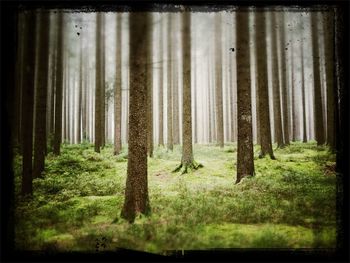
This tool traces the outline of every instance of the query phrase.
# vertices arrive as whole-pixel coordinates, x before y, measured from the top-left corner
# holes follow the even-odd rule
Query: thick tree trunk
[[[46,119],[47,97],[48,76],[49,56],[49,39],[50,17],[48,12],[42,11],[40,14],[40,18],[39,37],[40,37],[38,49],[39,53],[38,64],[38,74],[36,96],[36,106],[35,129],[34,158],[33,175],[35,177],[39,177],[44,169],[45,164],[46,142]]]
[[[280,16],[279,31],[280,35],[281,65],[280,67],[282,72],[281,73],[281,78],[282,96],[282,100],[283,122],[283,146],[288,145],[290,144],[289,135],[289,130],[288,125],[289,121],[288,112],[288,99],[287,94],[288,90],[287,85],[287,80],[286,59],[286,53],[287,47],[286,49],[285,34],[285,20],[283,12],[280,12]]]
[[[216,79],[215,83],[216,95],[216,115],[217,141],[218,145],[222,148],[224,147],[224,136],[223,115],[223,109],[222,86],[222,51],[221,44],[222,46],[221,35],[222,30],[221,25],[221,15],[216,13],[215,22],[215,75]]]
[[[261,148],[260,157],[266,156],[264,154],[269,154],[271,159],[274,159],[271,140],[271,133],[269,111],[268,83],[267,76],[267,71],[266,38],[266,27],[265,12],[255,12],[256,28],[256,37],[257,61],[258,90],[259,104],[260,138]]]
[[[56,74],[56,78],[55,87],[56,91],[55,96],[55,128],[53,153],[56,155],[60,155],[60,149],[62,137],[62,101],[63,97],[62,93],[63,85],[63,40],[64,27],[63,21],[64,17],[63,16],[63,12],[59,12],[57,21],[58,25],[57,43]]]
[[[96,65],[95,98],[95,152],[100,152],[100,148],[102,143],[102,133],[101,135],[102,127],[101,128],[102,121],[101,119],[102,115],[101,111],[102,107],[101,105],[102,99],[102,90],[103,80],[101,75],[102,71],[102,62],[101,60],[102,56],[101,52],[102,54],[101,40],[102,16],[100,12],[96,13]]]
[[[121,118],[122,110],[121,106],[122,102],[122,90],[121,73],[122,75],[121,64],[122,55],[121,51],[122,39],[121,40],[122,32],[122,27],[121,23],[122,19],[120,12],[117,14],[117,18],[116,53],[116,80],[114,94],[114,154],[117,155],[120,153],[122,147],[121,138]]]
[[[159,81],[159,99],[158,103],[159,111],[159,123],[158,121],[159,127],[159,145],[165,146],[164,145],[164,125],[163,120],[164,116],[163,105],[163,95],[164,91],[163,78],[163,69],[164,65],[163,60],[163,24],[164,23],[160,22],[160,34],[159,39],[160,51],[160,58],[161,64],[160,62]]]
[[[281,147],[283,144],[282,122],[281,109],[280,92],[279,69],[278,61],[277,46],[278,40],[276,34],[276,13],[272,11],[271,16],[271,51],[272,59],[271,57],[272,63],[272,79],[273,99],[274,119],[275,140],[277,144],[277,147]]]
[[[172,40],[171,36],[172,32],[171,13],[169,13],[168,16],[168,21],[167,40],[168,48],[167,53],[168,51],[167,72],[167,146],[168,150],[173,150],[173,128],[172,126],[173,122],[173,118],[172,111],[173,113],[172,96],[172,62],[171,64],[172,56]]]
[[[148,153],[149,157],[153,157],[153,150],[154,146],[153,139],[153,71],[152,50],[152,32],[151,28],[148,28],[149,32],[146,33],[149,35],[148,42],[146,42],[147,48],[147,57],[146,59],[147,63],[146,67],[147,89],[147,138],[148,146],[147,144]]]
[[[238,118],[237,122],[238,126],[238,135],[237,158],[237,176],[236,183],[239,183],[244,176],[254,176],[254,168],[252,128],[251,94],[250,79],[250,53],[248,48],[249,46],[249,13],[237,11],[236,16],[236,31],[237,51],[236,55],[237,71],[237,112]]]
[[[333,25],[334,27],[333,21],[334,13],[331,11],[323,13],[323,18],[324,42],[325,59],[326,81],[327,105],[327,143],[332,151],[335,149],[335,144],[334,131],[335,133],[334,124],[334,116],[335,112],[334,103],[334,88],[333,90],[334,82],[334,74],[333,76],[334,69],[333,65],[334,61],[333,50],[334,50],[333,43],[334,38]]]
[[[26,11],[24,15],[25,27],[23,40],[25,44],[25,50],[23,56],[24,70],[23,74],[22,99],[22,139],[23,147],[22,176],[22,182],[21,195],[32,195],[32,160],[33,138],[33,114],[34,92],[34,80],[35,58],[35,41],[34,41],[36,33],[36,17],[34,11]]]
[[[144,13],[134,12],[130,14],[129,36],[130,42],[130,90],[129,141],[127,175],[124,204],[121,216],[132,223],[138,213],[146,214],[150,211],[150,207],[148,194],[147,171],[147,87],[146,67],[147,59],[147,50],[148,46],[144,44],[149,42],[149,37],[151,22],[151,13]]]
[[[312,41],[313,67],[314,87],[314,111],[315,127],[314,125],[315,133],[315,137],[318,145],[321,145],[325,143],[325,132],[323,119],[323,115],[321,91],[320,66],[319,57],[319,48],[318,37],[319,37],[317,13],[311,13],[311,19]]]

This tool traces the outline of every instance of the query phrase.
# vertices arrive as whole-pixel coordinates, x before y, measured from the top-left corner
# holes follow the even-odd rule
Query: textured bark
[[[318,22],[317,13],[311,13],[311,19],[312,39],[312,43],[313,65],[314,89],[314,118],[315,122],[314,126],[315,132],[315,136],[317,143],[317,145],[321,145],[325,143],[325,129],[323,119],[322,99],[321,94],[321,85],[320,72],[319,51],[319,47],[318,38],[319,34],[318,27]]]
[[[306,107],[305,88],[305,81],[304,62],[304,53],[303,40],[301,37],[301,42],[300,46],[301,52],[301,83],[302,99],[303,117],[303,142],[306,143],[307,141],[307,136],[306,117]]]
[[[159,145],[164,145],[164,125],[163,120],[164,116],[163,105],[163,94],[164,92],[163,77],[164,72],[163,71],[164,64],[163,63],[163,24],[161,21],[160,26],[160,32],[159,41],[160,49],[160,58],[161,64],[160,62],[159,81],[159,99],[158,103],[159,111],[159,123],[158,121],[159,127]]]
[[[22,176],[21,195],[32,195],[32,160],[33,138],[33,114],[34,92],[34,79],[35,57],[35,41],[34,41],[36,33],[36,19],[34,11],[27,11],[24,15],[25,24],[23,41],[26,44],[23,56],[24,70],[23,74],[22,99],[22,139],[23,147]]]
[[[135,12],[130,14],[129,34],[130,44],[130,88],[129,141],[127,175],[124,204],[121,216],[132,223],[138,213],[146,214],[150,211],[150,207],[148,194],[147,175],[147,86],[146,66],[147,60],[147,44],[148,42],[151,23],[151,17],[150,13],[143,13]]]
[[[55,91],[56,89],[55,96],[55,130],[53,148],[53,153],[56,155],[60,155],[60,149],[62,137],[62,105],[63,73],[63,58],[64,60],[63,53],[63,34],[64,30],[63,21],[63,13],[59,11],[57,20],[58,26],[57,43],[56,72]]]
[[[285,21],[283,12],[280,12],[280,22],[279,26],[281,53],[281,63],[280,67],[282,72],[281,73],[281,79],[282,97],[282,101],[283,123],[283,146],[288,145],[290,144],[289,135],[289,130],[288,125],[289,121],[288,112],[288,102],[287,95],[288,91],[287,86],[287,80],[286,59],[286,53],[287,47],[286,49],[285,34]]]
[[[167,53],[168,51],[167,72],[167,146],[168,150],[173,150],[173,128],[172,126],[173,122],[173,118],[172,111],[173,113],[172,96],[172,73],[171,75],[172,70],[172,66],[171,62],[172,58],[172,40],[171,36],[172,32],[171,13],[169,13],[168,16],[167,40],[168,48]]]
[[[271,57],[272,63],[272,81],[273,97],[274,119],[275,140],[277,144],[277,147],[281,147],[283,144],[282,123],[281,108],[280,89],[279,72],[278,61],[277,46],[278,40],[276,34],[276,13],[272,11],[271,16],[271,51],[272,59]]]
[[[222,49],[221,44],[222,46],[221,37],[222,32],[221,23],[221,15],[216,13],[215,22],[215,87],[216,93],[215,91],[216,98],[215,102],[216,108],[216,119],[217,137],[217,141],[218,145],[222,148],[224,147],[224,137],[223,114],[223,109],[222,86]]]
[[[40,39],[38,45],[38,75],[36,91],[36,105],[35,128],[34,157],[33,174],[34,177],[39,177],[44,169],[45,162],[46,144],[46,120],[47,98],[48,75],[49,47],[49,36],[50,20],[49,13],[43,10],[40,14],[40,18],[39,35]]]
[[[250,55],[248,47],[249,45],[249,17],[247,12],[238,12],[236,14],[236,31],[237,51],[236,55],[237,71],[237,97],[238,133],[237,158],[237,176],[236,183],[239,183],[244,176],[254,176],[253,146],[252,129],[251,93],[250,81]]]
[[[114,154],[117,155],[120,153],[122,147],[121,138],[121,121],[122,107],[121,109],[122,101],[122,90],[121,73],[122,75],[121,67],[121,63],[122,55],[121,51],[122,39],[121,40],[122,32],[122,27],[121,23],[122,19],[120,12],[117,15],[117,19],[116,52],[116,80],[114,94]]]
[[[102,142],[102,136],[101,132],[102,130],[101,125],[102,123],[101,118],[102,114],[101,112],[102,106],[101,108],[102,96],[102,87],[103,83],[101,74],[102,69],[101,52],[102,49],[101,44],[101,36],[102,20],[101,16],[102,16],[100,12],[96,13],[96,70],[95,93],[95,148],[94,146],[95,152],[99,153]]]
[[[256,30],[256,36],[257,62],[257,79],[258,89],[259,105],[260,135],[260,140],[261,148],[260,157],[266,156],[264,154],[269,154],[272,160],[274,158],[271,140],[271,133],[269,111],[268,85],[267,74],[266,34],[266,27],[265,12],[255,12]]]
[[[148,29],[150,31],[146,33],[149,38],[148,37],[148,42],[145,42],[145,43],[147,47],[147,57],[146,59],[147,63],[146,67],[147,89],[147,143],[148,155],[153,158],[153,147],[154,149],[153,142],[153,71],[152,50],[152,31],[150,26]]]
[[[330,11],[323,14],[323,19],[324,41],[325,60],[326,82],[327,104],[327,143],[333,151],[335,148],[335,140],[334,135],[335,131],[334,126],[334,117],[335,113],[334,102],[334,88],[333,90],[334,82],[334,74],[333,76],[334,68],[333,66],[334,62],[333,49],[334,51],[333,42],[334,38],[333,27],[334,26],[333,22],[334,12]]]

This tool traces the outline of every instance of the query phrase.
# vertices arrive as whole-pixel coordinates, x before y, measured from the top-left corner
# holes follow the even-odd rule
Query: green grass
[[[315,143],[304,144],[295,142],[288,147],[275,150],[276,160],[257,158],[259,147],[254,147],[256,177],[245,178],[235,186],[236,169],[236,144],[230,144],[221,149],[215,146],[194,145],[195,160],[205,166],[185,175],[170,172],[178,165],[181,158],[181,146],[175,146],[173,152],[167,151],[163,146],[154,150],[154,158],[149,158],[148,163],[149,193],[152,212],[149,217],[139,216],[133,225],[120,218],[124,197],[127,162],[127,148],[119,156],[114,156],[112,146],[106,146],[99,155],[93,151],[93,145],[85,143],[81,145],[63,145],[61,156],[47,155],[44,179],[33,179],[34,195],[31,200],[22,200],[19,195],[20,185],[21,157],[17,155],[14,163],[16,190],[15,240],[17,248],[33,250],[84,251],[95,251],[97,242],[99,250],[114,250],[119,247],[164,254],[164,250],[183,249],[240,248],[291,248],[336,247],[336,193],[335,188],[336,178],[334,170],[335,158],[326,147],[317,147]]]

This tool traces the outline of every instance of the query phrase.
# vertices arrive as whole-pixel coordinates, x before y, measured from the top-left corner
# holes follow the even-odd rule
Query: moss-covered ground
[[[50,153],[47,157],[45,173],[42,179],[33,179],[34,195],[31,200],[22,200],[19,194],[20,186],[21,156],[16,156],[14,165],[15,171],[16,195],[15,224],[15,240],[17,249],[34,250],[82,251],[99,251],[126,248],[164,254],[166,250],[228,248],[312,248],[335,247],[336,239],[336,193],[335,156],[330,153],[326,147],[318,147],[313,142],[305,144],[294,142],[289,147],[275,150],[276,160],[258,158],[259,147],[255,147],[255,166],[256,176],[244,179],[235,186],[236,169],[236,144],[230,144],[221,149],[213,145],[194,145],[195,160],[205,167],[183,175],[171,172],[181,161],[181,146],[175,146],[174,151],[170,152],[161,147],[155,149],[153,158],[148,158],[149,193],[152,213],[149,217],[139,216],[133,225],[120,218],[121,209],[123,204],[127,162],[127,154],[125,148],[119,156],[114,156],[112,146],[106,146],[100,154],[94,152],[93,145],[85,143],[80,145],[62,145],[62,155],[56,157]]]

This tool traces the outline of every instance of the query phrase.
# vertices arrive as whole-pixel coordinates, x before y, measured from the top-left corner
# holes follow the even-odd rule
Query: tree
[[[259,127],[261,150],[259,157],[263,157],[267,154],[269,154],[271,159],[275,159],[272,148],[270,124],[269,109],[268,87],[267,74],[266,35],[265,12],[255,12],[255,25],[256,30],[255,34],[256,38],[257,62],[257,79],[259,103]]]
[[[161,21],[159,31],[160,33],[159,40],[160,52],[159,50],[160,56],[160,61],[159,82],[159,100],[158,104],[159,110],[159,123],[158,121],[159,127],[159,145],[164,145],[164,135],[163,125],[164,127],[163,120],[163,96],[164,90],[163,92],[164,87],[163,82],[163,24]]]
[[[124,204],[122,209],[121,216],[132,223],[138,213],[147,214],[150,212],[150,207],[148,194],[147,175],[147,111],[145,110],[147,106],[147,80],[146,73],[147,53],[148,46],[143,43],[149,43],[150,34],[151,18],[151,13],[131,12],[129,23],[130,55],[130,103],[129,124],[129,145],[128,156],[127,175]]]
[[[168,150],[173,150],[173,126],[172,128],[173,121],[173,117],[172,110],[173,112],[172,97],[172,66],[171,62],[172,58],[172,40],[171,36],[172,32],[172,22],[171,18],[172,14],[170,12],[168,15],[167,41],[168,47],[167,53],[168,51],[167,72],[167,146]]]
[[[288,93],[287,84],[286,56],[285,54],[287,49],[285,41],[285,29],[284,20],[285,20],[283,12],[280,12],[280,21],[279,30],[281,53],[281,65],[280,67],[282,72],[281,73],[281,77],[282,97],[282,101],[283,123],[283,147],[290,144],[289,135],[288,122],[289,124],[288,110],[288,106],[287,91]]]
[[[182,43],[183,51],[182,55],[183,57],[182,61],[183,71],[183,114],[182,123],[183,127],[182,140],[183,143],[182,148],[182,155],[181,164],[173,172],[177,172],[183,169],[182,174],[187,173],[188,168],[193,169],[197,169],[203,166],[194,161],[192,145],[192,125],[191,102],[191,36],[190,32],[191,22],[191,13],[184,11],[182,14]]]
[[[236,31],[237,51],[236,55],[237,71],[237,114],[238,118],[237,122],[238,126],[237,160],[237,176],[236,183],[239,183],[244,176],[254,176],[253,146],[252,129],[251,93],[250,81],[250,56],[248,46],[249,48],[249,27],[248,23],[249,19],[247,12],[238,11],[236,14]]]
[[[99,11],[96,14],[96,67],[95,100],[95,152],[100,152],[100,148],[102,145],[102,119],[101,121],[102,115],[101,111],[102,107],[101,105],[102,99],[102,93],[103,79],[101,75],[102,71],[101,58],[102,49],[101,45],[102,15]]]
[[[34,92],[34,80],[35,58],[35,46],[36,24],[36,17],[34,11],[30,10],[25,12],[24,17],[24,33],[23,40],[25,43],[26,48],[23,55],[24,70],[23,74],[22,99],[22,141],[23,145],[22,152],[23,156],[22,167],[22,184],[21,193],[23,196],[28,195],[32,195],[32,160],[33,138],[33,114]]]
[[[304,51],[303,38],[301,38],[300,48],[301,50],[301,81],[302,99],[303,117],[303,142],[305,143],[307,142],[307,138],[306,119],[306,108],[305,89],[305,80],[304,61]]]
[[[101,15],[101,34],[99,40],[100,41],[101,41],[101,89],[101,100],[100,104],[101,110],[100,108],[101,120],[101,127],[100,125],[101,131],[101,146],[102,148],[105,146],[106,128],[105,130],[106,116],[105,112],[106,110],[106,105],[105,100],[106,94],[105,96],[106,91],[106,87],[105,68],[105,16],[103,12]]]
[[[79,58],[79,78],[78,97],[78,103],[77,107],[78,111],[77,126],[77,135],[76,133],[77,139],[77,143],[79,143],[81,142],[82,122],[82,114],[83,100],[82,102],[83,96],[83,55],[82,42],[83,44],[82,36],[80,36],[79,39],[80,39]]]
[[[295,90],[296,88],[294,82],[294,54],[293,43],[291,40],[291,59],[290,63],[291,71],[291,88],[290,86],[291,91],[292,103],[291,101],[292,124],[292,141],[296,141],[297,125],[296,116],[296,109],[295,104],[296,106],[295,97]],[[293,40],[293,33],[291,37]]]
[[[322,103],[321,90],[320,67],[319,60],[319,53],[318,34],[319,36],[318,28],[318,24],[317,13],[312,12],[311,15],[312,43],[313,65],[314,89],[314,113],[315,125],[314,123],[316,142],[317,140],[317,145],[321,145],[325,143],[325,139],[323,117]]]
[[[273,102],[274,116],[274,124],[275,136],[275,140],[277,144],[277,148],[283,146],[282,122],[281,110],[280,91],[280,86],[278,70],[278,65],[277,44],[278,40],[276,34],[276,13],[272,11],[271,16],[271,45],[272,75]]]
[[[116,47],[116,78],[114,94],[114,155],[118,155],[120,152],[122,147],[121,138],[121,114],[122,92],[122,87],[121,76],[122,72],[121,67],[121,54],[122,56],[121,49],[122,41],[121,37],[122,35],[121,26],[122,18],[120,13],[117,13],[117,24]]]
[[[56,155],[60,155],[60,149],[62,137],[62,115],[63,83],[63,58],[64,60],[63,51],[64,37],[63,33],[64,31],[63,20],[64,20],[62,12],[58,12],[57,25],[58,23],[57,34],[57,51],[56,58],[55,91],[55,121],[54,119],[55,125],[55,129],[53,147],[53,153]]]
[[[36,99],[36,103],[35,130],[34,154],[33,177],[39,177],[41,173],[44,169],[45,162],[46,148],[46,119],[47,97],[48,74],[49,44],[49,32],[50,19],[49,12],[45,11],[41,11],[40,14],[39,38],[38,49],[38,65]]]
[[[216,105],[216,115],[217,141],[218,145],[222,148],[224,147],[224,133],[223,118],[223,114],[222,81],[222,52],[221,47],[222,43],[221,38],[221,15],[216,13],[215,22],[215,89],[216,101],[215,99]]]
[[[153,158],[153,78],[153,74],[152,47],[152,34],[151,27],[149,28],[150,32],[148,32],[149,36],[148,41],[150,41],[146,43],[147,47],[147,57],[146,59],[147,63],[146,67],[147,89],[147,140],[148,144],[147,147],[148,151],[148,155]]]

